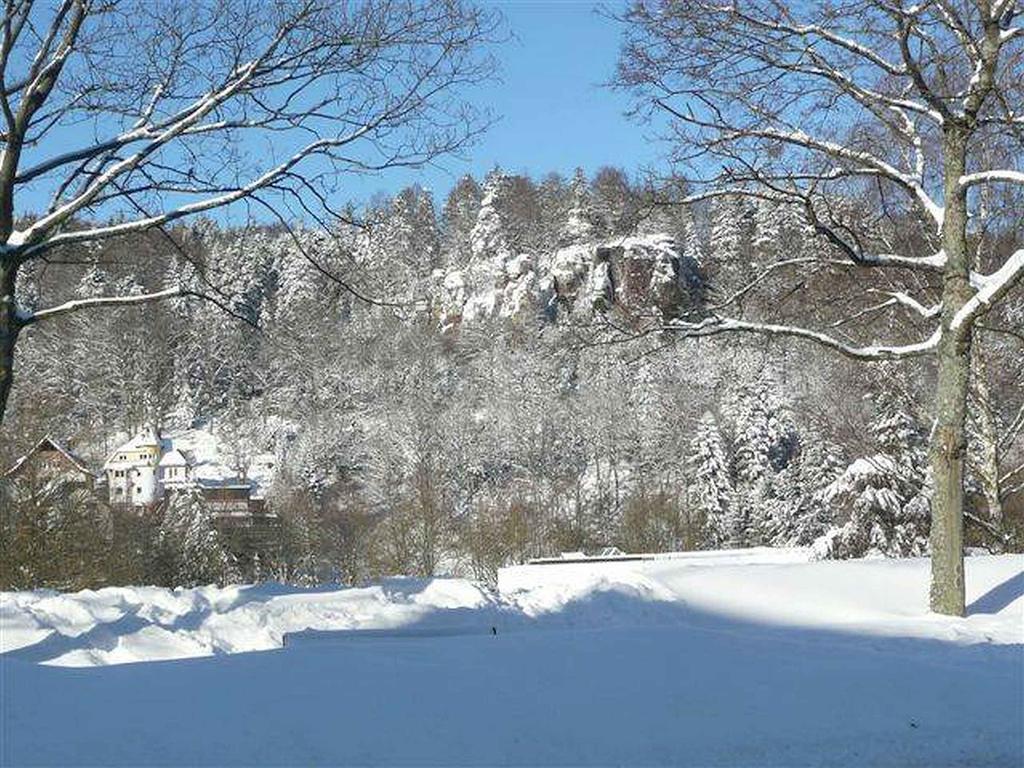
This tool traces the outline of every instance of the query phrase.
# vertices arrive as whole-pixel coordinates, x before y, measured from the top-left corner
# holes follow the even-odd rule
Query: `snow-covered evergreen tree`
[[[728,460],[716,419],[712,413],[708,412],[701,417],[691,444],[691,454],[690,458],[693,494],[696,509],[703,518],[703,536],[705,546],[709,548],[721,548],[731,545],[734,539],[734,521],[731,515],[734,503],[734,491],[728,465]]]
[[[230,579],[232,561],[225,549],[202,495],[196,487],[175,492],[167,503],[157,536],[157,545],[161,554],[168,582],[178,586],[193,586],[211,583],[222,583]]]
[[[469,248],[473,259],[497,257],[507,258],[513,255],[509,236],[500,212],[500,198],[508,182],[508,177],[498,169],[488,174],[483,184],[483,193],[475,223],[469,235]]]
[[[801,437],[801,449],[795,464],[796,474],[797,505],[793,516],[791,536],[785,543],[805,546],[811,544],[831,527],[835,513],[822,492],[843,472],[844,466],[839,447],[812,430]]]
[[[746,285],[755,274],[753,237],[754,231],[754,220],[753,211],[748,198],[736,195],[727,195],[713,199],[710,208],[710,221],[709,242],[703,266],[710,279],[712,288],[720,300],[727,298]]]
[[[583,169],[577,167],[571,185],[571,195],[572,203],[563,227],[561,241],[564,245],[588,242],[596,239],[599,232],[599,220],[594,208],[589,189],[589,183]]]
[[[840,476],[821,491],[821,501],[831,506],[837,512],[833,527],[814,543],[818,556],[840,558],[870,555],[901,556],[925,554],[928,543],[929,512],[927,463],[925,433],[894,393],[888,392],[878,398],[876,416],[871,425],[878,453],[854,460]]]
[[[624,171],[618,168],[605,166],[599,169],[595,175],[591,187],[592,209],[601,234],[605,237],[622,236],[632,233],[637,223],[637,204],[630,182]]]
[[[477,220],[483,194],[480,186],[472,176],[466,175],[460,178],[447,197],[441,214],[442,234],[442,248],[448,265],[458,268],[466,265],[470,255],[470,234]]]
[[[785,491],[787,480],[784,473],[799,449],[799,440],[788,402],[769,371],[758,373],[758,379],[752,383],[741,383],[726,400],[726,412],[733,429],[733,452],[732,461],[737,497],[735,544],[739,546],[770,545],[789,525],[786,521],[792,516],[789,506],[793,501],[793,494]]]
[[[440,240],[432,195],[428,190],[415,186],[403,190],[375,213],[370,225],[368,251],[376,263],[371,265],[374,273],[383,277],[380,283],[381,292],[389,298],[411,300],[420,289],[420,285],[440,264]]]

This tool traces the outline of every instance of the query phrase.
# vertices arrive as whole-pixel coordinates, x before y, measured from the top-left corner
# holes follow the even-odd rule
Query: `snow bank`
[[[0,595],[0,651],[33,661],[62,666],[89,666],[195,657],[281,648],[286,634],[309,630],[389,629],[417,623],[444,625],[454,611],[474,611],[482,617],[500,610],[491,596],[478,586],[463,580],[428,580],[396,579],[366,588],[321,588],[306,590],[273,584],[169,590],[150,587],[109,588],[66,595],[50,592],[7,593]]]
[[[696,615],[779,626],[838,630],[869,635],[1008,644],[1024,643],[1024,589],[999,610],[986,610],[986,596],[1007,582],[1024,571],[1024,557],[976,557],[968,559],[968,598],[974,610],[965,620],[940,617],[927,613],[928,562],[922,559],[807,562],[807,549],[751,549],[653,556],[649,559],[517,566],[500,571],[497,595],[465,579],[392,579],[369,587],[303,589],[273,584],[169,590],[151,587],[112,588],[68,594],[45,591],[0,594],[0,652],[31,661],[61,666],[94,666],[276,649],[283,647],[286,635],[309,631],[401,630],[407,627],[448,634],[471,630],[665,625],[693,624]]]
[[[573,765],[1019,765],[1024,757],[1024,556],[972,557],[966,562],[970,616],[959,620],[925,613],[928,561],[803,562],[807,551],[749,550],[634,561],[523,566],[502,571],[497,595],[461,579],[391,580],[367,588],[302,590],[274,585],[170,591],[152,588],[107,589],[70,595],[40,592],[0,596],[0,734],[0,764],[243,765],[292,764]]]
[[[504,597],[522,606],[529,616],[556,613],[581,596],[603,590],[622,590],[713,615],[772,625],[839,630],[870,635],[925,638],[963,642],[1024,643],[1024,571],[1024,556],[982,556],[967,559],[969,616],[963,619],[950,619],[927,612],[929,568],[928,559],[877,559],[807,562],[809,549],[751,549],[738,551],[699,552],[641,561],[531,565],[505,569],[499,575],[499,589]],[[993,611],[993,593],[1013,596],[1013,600]]]

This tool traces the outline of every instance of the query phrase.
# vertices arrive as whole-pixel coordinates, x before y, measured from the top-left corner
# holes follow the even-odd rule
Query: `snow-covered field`
[[[972,765],[1020,765],[1024,759],[1024,556],[968,558],[969,617],[955,620],[926,614],[927,560],[808,562],[800,550],[749,550],[620,562],[525,566],[503,570],[495,593],[461,579],[392,580],[368,588],[304,590],[273,585],[171,591],[154,588],[107,589],[68,595],[44,592],[0,594],[0,765],[47,764],[413,764]]]

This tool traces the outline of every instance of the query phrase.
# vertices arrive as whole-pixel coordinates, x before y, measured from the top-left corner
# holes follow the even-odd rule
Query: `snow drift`
[[[623,764],[778,765],[811,764],[1019,764],[1022,754],[1022,648],[1024,644],[1024,556],[976,557],[967,560],[969,616],[959,620],[925,613],[928,563],[923,559],[807,563],[805,550],[750,550],[691,554],[640,561],[526,566],[502,570],[496,594],[460,579],[392,580],[365,588],[304,590],[276,585],[182,590],[127,588],[63,595],[51,592],[9,593],[0,597],[4,764],[296,764]]]

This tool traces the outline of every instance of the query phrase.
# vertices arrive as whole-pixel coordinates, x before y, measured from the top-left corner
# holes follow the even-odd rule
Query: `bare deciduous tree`
[[[835,258],[854,269],[906,278],[931,275],[939,284],[934,305],[897,288],[880,304],[876,293],[869,308],[848,314],[842,333],[717,313],[698,322],[669,323],[668,328],[686,336],[757,333],[810,340],[852,358],[869,361],[931,356],[937,367],[931,458],[934,485],[931,534],[932,566],[931,608],[938,613],[964,615],[963,525],[966,418],[974,323],[1017,286],[1024,271],[1024,232],[1010,210],[981,206],[981,191],[993,187],[1024,188],[1024,23],[1015,0],[847,0],[826,4],[793,4],[777,0],[637,1],[623,18],[628,30],[617,83],[635,90],[653,111],[669,115],[677,161],[690,169],[691,201],[726,194],[751,195],[800,206],[817,234],[828,243]],[[926,330],[921,338],[876,342],[856,333],[857,322],[886,307],[911,313]],[[923,225],[914,238],[901,238],[901,249],[850,213],[852,200],[875,200],[882,216]],[[995,227],[1010,246],[979,253],[978,241]]]
[[[269,0],[174,1],[122,0],[6,0],[0,27],[0,127],[0,421],[12,386],[16,340],[22,330],[45,319],[86,308],[113,307],[181,295],[186,289],[173,285],[143,295],[90,297],[43,309],[23,305],[18,294],[18,272],[32,261],[61,261],[71,249],[240,203],[263,209],[282,221],[298,215],[324,225],[332,223],[331,192],[342,175],[420,165],[459,148],[485,127],[488,118],[459,99],[458,90],[490,76],[494,65],[480,50],[496,30],[497,16],[453,0],[427,3],[414,0]]]

